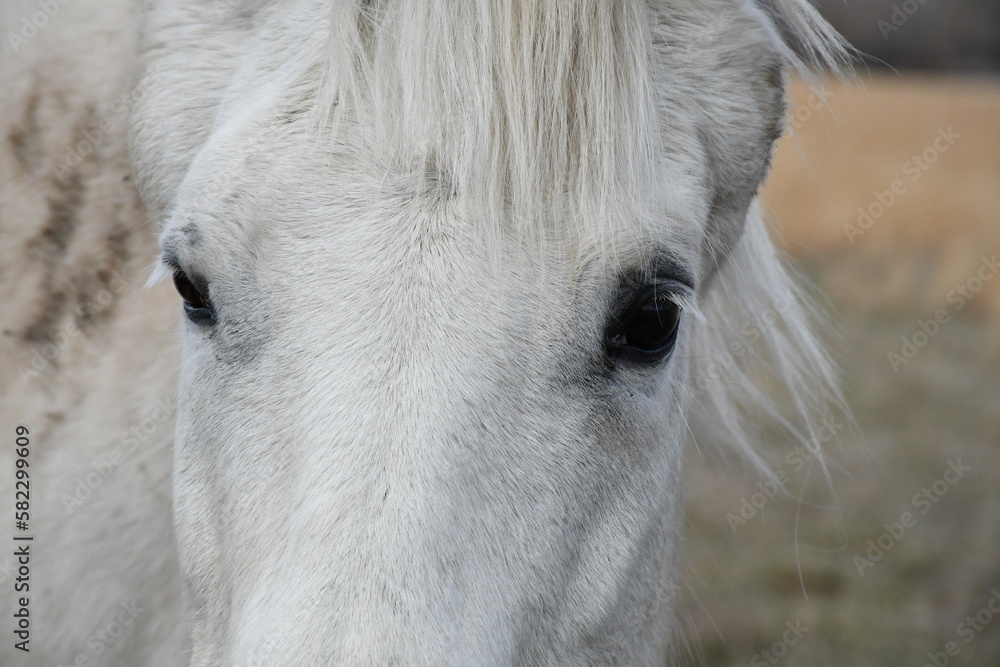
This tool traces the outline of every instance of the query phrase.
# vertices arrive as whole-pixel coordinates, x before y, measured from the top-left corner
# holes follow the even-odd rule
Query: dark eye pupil
[[[173,274],[173,281],[176,289],[184,301],[187,309],[210,309],[211,307],[208,301],[184,274],[178,271]]]
[[[670,344],[678,327],[680,316],[680,307],[670,301],[663,299],[653,299],[641,307],[635,314],[624,330],[625,343],[630,346],[645,351],[656,351]]]

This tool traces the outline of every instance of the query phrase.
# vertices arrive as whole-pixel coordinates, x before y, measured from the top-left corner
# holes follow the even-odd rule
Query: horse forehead
[[[187,181],[193,184],[186,208],[210,213],[205,219],[221,236],[252,233],[254,225],[245,223],[267,211],[272,218],[292,212],[296,218],[312,218],[312,222],[350,217],[367,219],[367,225],[385,225],[407,211],[422,214],[442,207],[442,192],[448,190],[450,174],[430,160],[414,165],[386,164],[384,156],[396,147],[365,145],[357,127],[342,133],[347,142],[336,155],[309,161],[302,157],[316,147],[315,135],[302,131],[305,119],[288,121],[286,103],[292,92],[274,85],[267,94],[229,96],[240,101],[220,117],[234,116],[211,133],[209,143],[215,145],[198,156],[203,168],[190,168]],[[705,220],[708,195],[705,190],[706,167],[703,146],[697,145],[696,115],[684,109],[676,110],[664,131],[670,140],[669,153],[661,163],[665,172],[660,182],[664,184],[659,193],[637,192],[636,197],[659,197],[670,200],[655,202],[650,214],[661,219],[658,225],[616,214],[614,208],[606,212],[608,219],[600,219],[601,213],[576,218],[576,230],[585,232],[580,239],[585,245],[608,247],[609,240],[636,239],[653,233],[662,244],[679,238],[681,246],[692,246],[701,230],[699,223]],[[666,24],[659,28],[682,39],[681,28]],[[690,72],[674,71],[673,77],[690,77]],[[304,223],[302,231],[323,229]],[[257,58],[268,61],[266,49]],[[244,77],[246,87],[255,78]],[[664,73],[655,69],[650,75],[658,76]],[[292,191],[295,196],[277,196]]]
[[[420,163],[413,166],[387,165],[379,156],[356,145],[342,145],[333,153],[316,150],[316,139],[307,132],[281,128],[259,118],[221,130],[190,166],[173,212],[162,231],[161,246],[176,253],[200,252],[217,257],[228,252],[258,265],[289,260],[280,252],[256,253],[271,246],[282,246],[288,253],[321,251],[325,246],[361,247],[374,242],[384,243],[384,261],[391,261],[407,243],[452,240],[457,252],[472,242],[501,253],[504,244],[528,255],[558,257],[565,269],[579,273],[585,267],[634,264],[652,248],[678,258],[693,257],[703,231],[698,223],[704,216],[705,200],[696,179],[673,163],[678,173],[670,181],[670,201],[655,204],[649,214],[656,220],[639,219],[613,207],[602,211],[568,212],[561,218],[529,227],[461,201],[462,194],[448,191],[447,176]],[[447,249],[446,241],[437,247]]]

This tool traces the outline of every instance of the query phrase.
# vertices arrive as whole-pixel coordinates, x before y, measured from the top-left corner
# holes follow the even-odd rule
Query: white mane
[[[385,171],[412,173],[414,190],[437,184],[443,197],[462,191],[485,203],[477,218],[504,210],[544,238],[538,230],[595,220],[641,222],[649,219],[641,193],[656,189],[664,174],[658,162],[663,140],[655,120],[659,107],[672,104],[650,86],[652,65],[660,55],[650,24],[695,20],[672,2],[537,1],[495,0],[340,0],[332,4],[329,56],[319,109],[333,109],[334,121],[359,123],[373,144],[395,147]],[[709,386],[697,389],[690,425],[697,442],[731,448],[766,472],[756,444],[754,423],[762,413],[784,425],[795,439],[814,440],[813,421],[844,404],[835,388],[835,369],[812,332],[810,299],[783,268],[755,205],[742,238],[705,295],[705,311],[691,364],[693,380]],[[808,77],[818,67],[837,76],[849,62],[849,48],[807,0],[742,1],[760,16],[756,28],[769,33],[786,66]],[[692,38],[711,39],[727,57],[740,58],[739,28],[728,2],[708,2],[718,11],[708,24],[688,26]],[[777,323],[762,325],[760,316],[776,312]],[[551,181],[565,184],[558,193],[544,187]],[[622,224],[623,235],[640,231]]]
[[[386,169],[410,169],[416,177],[438,183],[444,192],[472,194],[491,210],[513,209],[517,220],[538,220],[555,211],[575,211],[593,206],[625,219],[643,213],[620,209],[638,198],[633,193],[656,187],[657,161],[662,142],[655,119],[661,101],[652,85],[652,65],[659,56],[650,26],[656,21],[686,20],[674,3],[581,1],[453,0],[338,0],[332,3],[326,72],[318,108],[363,125],[371,142],[396,148]],[[803,49],[810,62],[837,71],[845,61],[844,43],[805,0],[765,1],[757,29],[769,32],[788,65],[805,72],[806,65],[778,35],[787,32]],[[718,2],[712,24],[691,26],[694,35],[712,38],[738,58],[739,41],[729,0]],[[561,193],[544,189],[551,181],[565,184]]]

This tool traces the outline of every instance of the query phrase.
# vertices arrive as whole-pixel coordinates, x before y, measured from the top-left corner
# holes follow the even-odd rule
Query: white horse
[[[3,546],[0,663],[7,665],[660,665],[673,659],[684,441],[756,456],[746,414],[772,413],[802,438],[831,395],[832,369],[808,328],[809,315],[774,253],[754,201],[783,121],[783,73],[802,64],[787,43],[829,68],[843,61],[842,42],[802,0],[101,0],[5,0],[2,6],[0,275],[4,283],[0,495],[13,508],[16,480],[31,484],[23,530],[6,511],[7,532],[31,538]],[[765,365],[784,387],[797,418],[770,402],[756,370]]]

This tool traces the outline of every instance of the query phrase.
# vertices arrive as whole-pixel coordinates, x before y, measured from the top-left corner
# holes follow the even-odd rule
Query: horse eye
[[[664,357],[674,346],[679,328],[681,309],[666,292],[650,290],[640,298],[625,317],[613,341],[614,346],[620,350],[628,352],[638,360],[655,361]]]
[[[200,324],[212,323],[215,318],[214,308],[211,303],[182,271],[174,271],[173,280],[176,290],[182,298],[185,311],[189,319],[193,322]]]

